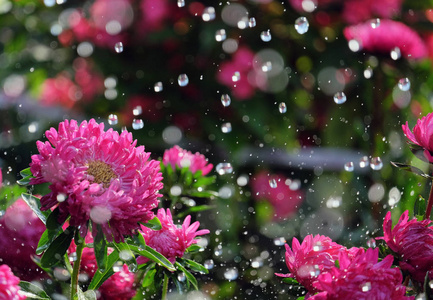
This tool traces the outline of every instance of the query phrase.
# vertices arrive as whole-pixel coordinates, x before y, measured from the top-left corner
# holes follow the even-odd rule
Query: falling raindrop
[[[277,183],[275,179],[270,179],[269,182],[270,187],[272,188],[276,188],[277,187]]]
[[[345,163],[344,167],[345,171],[350,172],[354,171],[354,163],[352,162],[349,162]]]
[[[144,123],[142,119],[133,119],[132,123],[132,127],[134,130],[138,130],[143,128],[144,127]]]
[[[238,272],[237,268],[231,268],[227,269],[224,273],[224,277],[228,280],[230,281],[232,280],[236,280],[238,277]]]
[[[283,237],[275,237],[273,241],[274,245],[279,246],[281,246],[285,244],[286,242],[285,238]]]
[[[231,103],[231,99],[229,95],[227,94],[223,94],[221,97],[221,102],[224,107],[226,107],[230,105]]]
[[[271,41],[272,37],[270,31],[271,30],[266,30],[268,31],[262,31],[260,35],[262,41],[267,42]]]
[[[203,21],[207,22],[215,19],[215,8],[213,7],[206,7],[203,12],[202,17]]]
[[[211,259],[207,259],[209,260],[205,260],[204,263],[204,267],[209,270],[213,268],[214,266],[214,261]]]
[[[339,92],[335,93],[333,98],[335,103],[337,104],[341,104],[345,103],[347,99],[345,93],[343,92]]]
[[[262,65],[262,67],[261,68],[263,72],[268,72],[272,70],[272,62],[270,61],[266,62]]]
[[[357,52],[362,48],[361,43],[361,42],[355,39],[351,39],[353,40],[349,40],[348,44],[349,48],[352,52]]]
[[[118,261],[115,263],[114,264],[112,268],[112,270],[116,273],[121,271],[123,267],[123,262],[119,261]]]
[[[187,85],[188,85],[189,81],[189,79],[187,75],[185,74],[180,74],[178,78],[178,82],[179,86],[183,87]]]
[[[233,172],[233,168],[231,164],[229,163],[220,163],[216,166],[216,170],[219,175],[229,174]]]
[[[178,7],[184,7],[185,5],[185,1],[183,0],[178,0],[177,3]]]
[[[132,110],[134,116],[140,116],[138,115],[142,114],[142,108],[141,106],[137,106],[133,108],[133,112]]]
[[[380,157],[373,157],[372,159],[371,157],[370,165],[371,169],[375,170],[379,170],[382,169],[383,165],[383,163]]]
[[[398,82],[398,86],[401,91],[408,91],[410,88],[411,84],[409,79],[407,78],[401,78]]]
[[[117,42],[114,47],[116,53],[120,53],[123,52],[123,43],[121,42]]]
[[[232,81],[235,82],[239,81],[241,77],[240,72],[236,71],[232,76]]]
[[[373,69],[369,66],[364,70],[364,76],[366,79],[370,79],[372,77],[373,73]]]
[[[359,164],[361,168],[364,168],[368,166],[369,164],[369,160],[367,156],[363,156],[360,160]]]
[[[256,19],[253,17],[252,16],[249,20],[248,24],[250,28],[252,28],[256,26]]]
[[[286,113],[287,111],[287,107],[285,102],[281,102],[279,105],[279,112],[282,113]]]
[[[182,272],[177,275],[177,279],[181,282],[184,282],[186,278],[186,277],[185,273]]]
[[[225,29],[219,29],[221,30],[217,30],[215,36],[216,41],[220,42],[225,40],[227,36],[226,37],[226,33]]]
[[[110,114],[108,117],[108,121],[109,125],[114,125],[118,124],[118,116],[115,114]]]
[[[294,24],[296,31],[300,34],[304,34],[308,31],[309,25],[309,23],[306,17],[299,17],[295,22],[295,26]]]
[[[259,268],[263,266],[263,259],[261,257],[258,257],[254,258],[251,262],[251,266],[254,268]]]
[[[221,126],[221,131],[224,133],[228,133],[232,131],[232,126],[230,122],[225,122],[227,123],[223,123]]]
[[[381,19],[377,18],[370,21],[371,28],[372,27],[374,29],[378,28],[380,25],[380,20]]]
[[[374,238],[370,238],[366,243],[369,248],[375,248],[376,246],[376,239]]]
[[[401,58],[401,51],[399,47],[396,47],[391,50],[390,55],[393,60],[397,60]]]
[[[163,84],[162,82],[158,82],[157,83],[156,82],[154,86],[154,90],[155,92],[159,92],[163,91]]]

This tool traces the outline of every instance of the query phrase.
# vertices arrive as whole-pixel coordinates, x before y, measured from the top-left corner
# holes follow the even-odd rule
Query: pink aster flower
[[[157,211],[157,216],[162,225],[162,229],[157,231],[148,228],[144,226],[140,227],[147,245],[164,255],[170,262],[174,263],[177,257],[182,257],[186,249],[193,244],[197,243],[196,237],[202,235],[210,233],[208,229],[197,230],[200,224],[198,221],[197,221],[190,225],[191,217],[188,215],[181,226],[176,226],[173,222],[172,216],[169,209],[165,210],[162,208]],[[147,258],[139,257],[136,262],[142,264],[147,262]]]
[[[23,295],[19,294],[20,288],[18,285],[20,281],[20,279],[13,274],[10,268],[6,265],[0,265],[0,299],[11,300],[18,300],[25,299],[27,298]]]
[[[425,116],[420,119],[418,119],[417,123],[413,129],[413,133],[410,129],[408,123],[402,125],[402,128],[405,135],[411,142],[425,149],[423,153],[426,158],[429,162],[433,163],[433,113],[429,113],[429,114]]]
[[[8,265],[12,268],[13,272],[23,279],[30,281],[41,276],[43,273],[33,261],[32,258],[35,254],[38,242],[42,234],[45,230],[45,226],[26,203],[21,199],[19,199],[7,209],[5,214],[0,220],[0,262]]]
[[[399,258],[399,265],[403,271],[407,272],[411,275],[412,279],[420,283],[424,282],[426,272],[433,272],[433,229],[428,225],[432,222],[429,220],[418,221],[415,219],[409,220],[408,211],[405,211],[401,216],[397,224],[392,228],[391,212],[388,212],[383,222],[384,237],[382,239],[386,242],[390,249],[396,253]]]
[[[163,159],[162,161],[165,166],[171,165],[174,170],[177,167],[181,168],[185,167],[189,167],[190,171],[194,173],[200,170],[202,171],[202,175],[206,175],[213,169],[213,164],[208,164],[208,162],[204,155],[203,155],[198,152],[194,154],[189,151],[183,149],[176,145],[170,149],[166,150],[163,155]]]
[[[90,220],[101,225],[104,233],[108,240],[122,241],[124,235],[131,235],[139,227],[138,222],[146,222],[154,217],[152,210],[158,206],[159,191],[163,185],[158,161],[149,160],[150,153],[145,152],[143,146],[136,147],[137,141],[133,141],[131,133],[124,131],[120,134],[110,129],[104,132],[104,123],[98,124],[94,119],[78,124],[75,120],[60,122],[58,131],[52,128],[46,132],[47,142],[38,141],[37,146],[40,154],[32,155],[32,161],[30,165],[32,173],[35,177],[31,180],[30,184],[50,183],[51,192],[41,198],[41,209],[46,210],[58,206],[61,214],[59,219],[64,220],[70,215],[70,226],[81,226],[81,233],[85,236],[87,229],[87,222]]]
[[[274,210],[273,216],[274,220],[282,220],[294,214],[303,201],[304,197],[302,191],[297,189],[295,190],[291,189],[286,183],[287,178],[277,174],[270,176],[264,170],[252,178],[251,185],[253,196],[256,200],[261,200],[265,199],[269,201]],[[271,187],[270,181],[276,183],[276,187]]]
[[[414,299],[414,297],[405,297],[406,289],[402,284],[403,277],[399,268],[392,268],[393,256],[389,255],[380,262],[378,262],[379,250],[370,248],[364,253],[360,253],[352,259],[348,254],[344,252],[339,253],[339,268],[335,266],[330,269],[327,273],[323,273],[319,275],[317,280],[314,284],[315,288],[322,292],[311,297],[308,299],[315,300],[329,300],[358,299],[369,299],[384,300],[391,299],[395,300]]]
[[[353,248],[349,249],[332,241],[329,237],[318,235],[307,235],[301,245],[296,238],[293,238],[292,245],[292,249],[286,244],[286,252],[285,257],[287,266],[291,274],[276,274],[277,276],[294,278],[301,284],[311,293],[317,292],[319,290],[314,287],[314,282],[316,282],[319,274],[327,273],[331,268],[335,266],[335,262],[339,257],[340,253],[345,253],[352,257],[358,254],[363,249]]]
[[[347,40],[355,40],[359,42],[364,50],[371,52],[377,52],[389,54],[397,46],[400,50],[403,57],[417,59],[423,58],[427,56],[427,49],[424,43],[416,32],[406,25],[402,23],[390,20],[381,20],[380,24],[377,28],[373,28],[370,21],[360,24],[344,28],[344,34]]]

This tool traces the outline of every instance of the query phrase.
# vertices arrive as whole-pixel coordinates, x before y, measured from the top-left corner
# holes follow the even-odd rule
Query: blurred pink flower
[[[409,272],[413,280],[423,283],[427,272],[433,272],[433,229],[428,225],[432,222],[429,220],[418,221],[415,219],[409,220],[408,211],[405,211],[401,216],[397,224],[392,228],[391,212],[388,212],[383,222],[384,237],[379,239],[383,239],[391,250],[396,253],[399,259],[399,265],[403,271]]]
[[[18,285],[20,281],[20,279],[13,274],[10,268],[6,265],[0,265],[0,299],[9,300],[17,300],[26,299],[26,296],[19,294],[20,288]]]
[[[292,243],[292,249],[286,244],[286,252],[285,257],[287,266],[291,274],[276,274],[277,276],[294,278],[301,284],[311,293],[319,291],[314,285],[319,275],[329,272],[330,269],[335,266],[335,262],[341,253],[346,253],[350,258],[355,256],[363,249],[353,248],[349,249],[332,241],[329,237],[318,235],[317,236],[309,235],[304,238],[301,245],[296,238],[293,238]]]
[[[144,226],[141,226],[141,232],[142,232],[147,245],[164,255],[170,262],[174,263],[177,257],[182,257],[187,248],[193,244],[197,243],[196,237],[201,235],[208,234],[209,230],[206,229],[198,230],[200,223],[197,221],[190,225],[191,217],[188,215],[184,220],[182,226],[174,225],[171,213],[169,209],[165,210],[162,208],[157,211],[157,216],[162,225],[162,229],[157,231],[148,228]],[[140,264],[146,263],[148,259],[144,257],[139,257],[136,262]]]
[[[403,277],[401,271],[397,268],[392,268],[393,256],[389,255],[380,262],[378,262],[379,252],[378,248],[374,249],[370,248],[364,253],[360,252],[354,258],[350,258],[347,253],[341,252],[338,257],[339,267],[334,266],[326,273],[320,274],[313,286],[321,292],[309,298],[312,300],[333,300],[356,299],[371,299],[384,300],[391,299],[395,300],[414,299],[414,296],[410,297],[405,297],[406,289],[402,284]]]
[[[166,19],[170,17],[170,3],[166,0],[152,1],[154,0],[141,0],[140,5],[141,17],[139,21],[139,26],[143,31],[148,32],[159,31],[164,27],[164,23]]]
[[[380,1],[372,0],[351,0],[349,1],[344,1],[343,15],[343,19],[348,23],[352,24],[356,24],[361,22],[366,21],[374,17],[389,19],[396,15],[400,13],[403,0],[384,0]]]
[[[74,60],[73,64],[75,71],[75,81],[80,88],[82,95],[83,100],[92,101],[96,95],[103,93],[104,87],[104,82],[103,77],[92,69],[93,64],[89,61],[83,58],[78,58]]]
[[[31,180],[31,184],[50,183],[51,192],[41,198],[41,210],[47,210],[58,205],[60,209],[60,219],[64,220],[70,215],[70,226],[81,226],[81,233],[85,236],[89,219],[96,223],[101,224],[103,231],[108,240],[122,241],[124,235],[131,235],[133,231],[139,228],[138,222],[146,222],[154,217],[152,210],[158,206],[159,190],[163,187],[159,161],[149,160],[150,153],[144,152],[144,146],[136,147],[137,141],[133,141],[131,133],[124,131],[120,134],[110,129],[104,132],[104,123],[99,124],[93,119],[88,122],[84,120],[79,126],[76,120],[66,120],[59,124],[59,130],[52,128],[46,132],[47,142],[38,141],[37,146],[40,154],[33,155],[30,165],[32,173],[35,177]]]
[[[373,28],[370,21],[360,24],[344,28],[344,35],[348,41],[355,40],[359,42],[362,49],[371,52],[377,52],[389,54],[395,47],[399,48],[402,56],[412,59],[419,59],[427,56],[427,50],[424,43],[416,32],[406,25],[402,23],[390,20],[380,20],[380,26]]]
[[[425,149],[423,153],[426,158],[429,162],[433,163],[433,113],[430,113],[425,116],[417,120],[417,124],[414,127],[412,132],[409,127],[408,122],[402,125],[402,128],[405,135],[411,142]]]
[[[304,198],[303,192],[298,189],[294,190],[289,187],[286,183],[287,179],[282,175],[276,174],[270,176],[267,172],[263,171],[253,177],[250,182],[253,196],[256,200],[261,200],[265,199],[269,201],[274,210],[273,219],[277,221],[282,220],[296,213]],[[275,183],[277,187],[271,187],[271,182]]]
[[[62,106],[66,108],[71,108],[80,98],[80,90],[78,86],[74,84],[70,78],[64,74],[59,74],[54,78],[49,78],[45,80],[43,84],[41,93],[39,97],[41,104],[48,106]]]
[[[45,273],[33,262],[32,258],[35,254],[38,242],[42,234],[45,230],[45,226],[26,203],[21,199],[19,199],[7,209],[5,215],[0,220],[0,262],[8,265],[12,268],[13,272],[23,279],[30,281],[40,277]]]
[[[213,164],[209,164],[205,156],[197,152],[194,155],[192,152],[185,150],[181,148],[177,145],[169,149],[165,150],[162,161],[165,166],[171,165],[174,170],[177,167],[181,168],[185,167],[189,167],[189,169],[192,173],[196,173],[198,171],[202,171],[202,175],[206,175],[213,169]]]
[[[233,96],[241,100],[248,99],[254,95],[256,87],[264,87],[266,84],[266,78],[254,70],[253,65],[254,53],[246,47],[241,47],[234,54],[231,61],[222,62],[217,76],[217,80],[231,89]],[[234,76],[238,71],[240,76]],[[233,81],[234,77],[237,79],[237,81]]]

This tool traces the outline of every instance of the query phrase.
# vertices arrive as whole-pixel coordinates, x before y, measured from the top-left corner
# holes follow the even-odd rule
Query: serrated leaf
[[[107,268],[104,270],[98,269],[95,273],[95,274],[90,283],[88,289],[91,290],[95,290],[99,288],[113,273],[114,275],[113,267],[116,262],[119,261],[119,253],[117,249],[114,249],[112,253],[108,256],[107,261]]]
[[[180,262],[175,262],[175,266],[181,271],[184,273],[188,281],[193,285],[196,290],[198,290],[198,284],[196,279],[189,271],[185,269],[186,268],[179,263]]]
[[[391,162],[392,165],[406,171],[419,175],[425,178],[431,178],[433,177],[429,175],[424,173],[423,171],[413,166],[406,164],[395,162]]]
[[[176,270],[171,262],[164,256],[160,253],[150,247],[146,245],[144,249],[138,247],[134,245],[129,245],[131,250],[163,266],[169,270],[170,271],[174,271]]]
[[[75,227],[69,226],[66,230],[59,235],[49,246],[41,258],[41,264],[44,268],[48,268],[53,266],[63,259],[63,257],[69,247],[74,236],[75,231]]]
[[[148,271],[143,278],[142,285],[142,287],[147,287],[151,285],[154,281],[154,278],[156,273],[156,269],[152,269]]]
[[[19,285],[21,289],[21,293],[23,293],[27,298],[28,299],[43,299],[50,300],[51,298],[47,295],[45,291],[36,285],[26,281],[20,281]]]
[[[155,216],[154,218],[150,220],[146,223],[139,223],[142,224],[144,226],[149,228],[153,230],[161,230],[162,226],[162,225],[159,219]]]
[[[107,246],[104,234],[103,233],[101,225],[93,223],[93,226],[96,226],[97,230],[97,233],[94,239],[93,243],[94,251],[98,268],[101,269],[105,270],[106,269],[107,257]]]
[[[182,259],[182,260],[191,270],[202,273],[207,274],[208,274],[209,271],[202,265],[192,260],[188,259]]]
[[[49,213],[50,212],[47,212],[43,213],[40,209],[40,199],[30,194],[24,193],[21,194],[22,198],[32,210],[45,225],[46,223],[46,219]]]

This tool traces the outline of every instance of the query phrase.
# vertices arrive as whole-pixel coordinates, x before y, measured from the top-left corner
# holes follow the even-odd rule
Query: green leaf
[[[129,245],[125,243],[114,243],[114,245],[117,249],[119,252],[119,256],[121,260],[125,262],[128,266],[133,265],[137,266],[137,264],[136,259],[134,254],[131,250],[130,245]]]
[[[0,189],[0,211],[5,211],[10,206],[20,197],[23,192],[26,192],[26,188],[23,187],[15,184],[14,185],[10,185],[2,186]]]
[[[106,269],[107,257],[107,246],[104,234],[103,233],[101,225],[93,223],[93,227],[94,226],[96,225],[97,231],[97,233],[94,239],[93,246],[97,264],[98,268],[104,270]]]
[[[204,177],[204,176],[195,180],[195,181],[192,186],[195,188],[207,186],[215,182],[216,178],[216,176]]]
[[[171,262],[160,253],[150,247],[146,245],[144,250],[138,247],[133,245],[129,245],[131,250],[163,266],[169,270],[170,271],[174,271],[176,270]]]
[[[30,167],[27,168],[20,171],[20,175],[24,178],[24,177],[31,176],[33,175],[31,171]]]
[[[431,178],[433,177],[429,175],[424,173],[423,171],[413,166],[406,164],[395,162],[391,162],[392,165],[406,171],[419,175],[425,178]]]
[[[46,219],[49,213],[50,212],[41,212],[40,207],[40,199],[30,194],[24,193],[21,194],[22,198],[29,206],[38,217],[45,225],[46,223]]]
[[[154,281],[154,278],[156,273],[156,269],[152,269],[148,271],[143,278],[142,283],[142,287],[147,287],[151,285]]]
[[[191,207],[188,209],[176,215],[177,218],[182,218],[192,213],[195,213],[203,211],[210,210],[215,208],[215,206],[211,205],[198,205],[200,206],[195,206]]]
[[[97,300],[96,293],[92,290],[88,290],[85,292],[82,291],[80,287],[78,287],[77,292],[76,299],[79,300]],[[74,298],[75,300],[75,297]]]
[[[50,245],[60,232],[63,232],[63,229],[62,231],[61,228],[58,230],[45,230],[40,239],[37,246],[36,253],[38,255],[42,254]]]
[[[414,207],[413,212],[414,210],[414,215],[416,218],[423,217],[424,217],[426,210],[426,202],[424,198],[423,198],[420,194],[416,200],[415,199]]]
[[[175,263],[175,264],[177,268],[185,274],[189,282],[193,285],[196,290],[198,290],[198,284],[196,278],[178,262]]]
[[[191,246],[186,249],[186,252],[190,253],[194,253],[199,251],[199,250],[203,248],[201,247],[200,246],[196,244],[192,244]]]
[[[297,280],[293,278],[289,277],[285,277],[287,278],[283,278],[282,281],[287,284],[294,285],[300,285],[298,281],[297,283]]]
[[[42,267],[47,268],[51,267],[55,265],[64,258],[63,257],[70,245],[75,232],[75,227],[69,226],[66,230],[59,235],[49,246],[41,258],[41,263]]]
[[[62,227],[62,224],[58,222],[58,217],[60,213],[60,210],[58,206],[56,209],[51,212],[46,220],[46,226],[48,230],[57,230]]]
[[[181,259],[191,270],[202,273],[207,274],[208,274],[209,271],[202,265],[192,260],[188,259]]]
[[[108,256],[107,261],[107,268],[104,270],[98,269],[95,273],[95,274],[90,283],[88,289],[91,290],[95,290],[99,288],[113,273],[114,275],[113,267],[116,262],[119,261],[119,253],[117,249],[113,249],[115,250]]]
[[[209,191],[203,190],[205,191],[194,191],[189,194],[189,196],[201,198],[213,198],[218,196],[218,193],[214,191]]]
[[[140,233],[142,232],[137,232],[137,234],[132,237],[133,239],[133,240],[137,246],[145,248],[144,247],[146,246],[146,242],[142,234]]]
[[[45,291],[36,285],[26,281],[20,281],[19,285],[21,289],[21,293],[23,293],[27,298],[28,299],[45,299],[50,300],[51,298],[47,295]]]
[[[17,181],[18,184],[23,185],[28,185],[30,183],[30,179],[34,177],[30,170],[30,168],[23,169],[25,170],[20,171],[20,174],[23,178]]]
[[[139,223],[142,224],[144,226],[149,228],[153,230],[161,230],[162,226],[162,225],[159,219],[155,216],[154,218],[150,220],[146,223]]]

